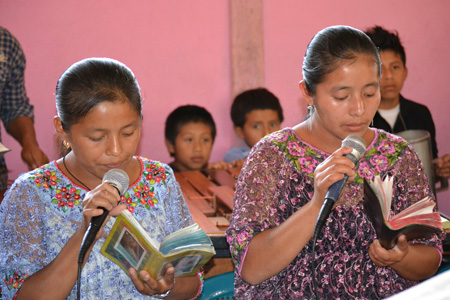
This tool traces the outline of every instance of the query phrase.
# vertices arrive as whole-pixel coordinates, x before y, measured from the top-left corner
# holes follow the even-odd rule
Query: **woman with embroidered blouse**
[[[320,31],[309,44],[303,61],[303,79],[299,84],[303,97],[310,109],[309,117],[297,126],[276,132],[262,139],[251,151],[238,180],[231,223],[226,233],[235,266],[235,299],[316,299],[316,295],[321,299],[381,299],[403,290],[432,275],[437,271],[442,255],[442,235],[434,235],[427,239],[407,241],[402,235],[393,249],[387,250],[380,245],[362,204],[364,179],[371,179],[377,175],[394,177],[393,200],[392,210],[397,213],[426,196],[434,198],[417,155],[409,144],[397,136],[369,127],[380,102],[380,61],[376,47],[363,32],[347,26],[333,26]],[[311,247],[314,228],[327,191],[332,184],[344,178],[345,173],[349,179],[318,236],[313,258]],[[353,148],[341,147],[341,143],[349,134],[363,138],[368,148],[356,165],[344,155],[351,152]],[[315,266],[315,281],[310,269]],[[318,289],[315,294],[314,281]]]
[[[61,158],[20,176],[11,187],[0,207],[0,269],[3,299],[76,299],[77,260],[82,240],[92,218],[103,213],[102,207],[109,211],[109,216],[116,216],[124,209],[128,209],[152,237],[160,241],[167,235],[194,223],[171,169],[167,165],[135,155],[140,136],[142,116],[140,89],[133,73],[123,64],[114,60],[102,58],[92,58],[83,60],[69,67],[59,79],[56,90],[56,102],[58,115],[54,118],[55,129],[69,152]],[[114,222],[114,218],[108,218],[96,236],[94,245],[88,250],[81,274],[80,289],[81,299],[193,299],[200,293],[202,285],[202,274],[174,279],[174,269],[171,265],[155,280],[145,271],[140,272],[140,278],[133,268],[129,269],[130,277],[115,264],[100,253],[100,249]],[[123,169],[131,181],[127,191],[120,196],[112,185],[101,183],[104,175],[109,169]]]

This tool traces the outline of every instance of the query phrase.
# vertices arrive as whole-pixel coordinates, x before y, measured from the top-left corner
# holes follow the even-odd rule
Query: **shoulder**
[[[250,149],[248,146],[244,146],[240,147],[233,146],[233,147],[229,149],[226,153],[224,157],[224,161],[227,162],[231,163],[233,161],[239,160],[247,157],[250,151]]]
[[[295,132],[292,128],[285,128],[269,135],[262,139],[254,148],[252,152],[260,151],[261,160],[265,160],[270,162],[275,165],[287,163],[290,166],[310,176],[312,176],[315,167],[329,155],[303,141]]]
[[[158,183],[160,182],[164,183],[174,177],[173,171],[171,167],[167,164],[159,161],[153,160],[143,157],[137,157],[142,163],[142,173],[141,175],[142,179],[148,180],[150,184]]]
[[[24,183],[28,182],[33,183],[39,187],[43,186],[46,187],[49,185],[55,185],[56,182],[60,182],[63,176],[61,172],[56,165],[55,161],[52,161],[37,168],[28,172],[21,174],[15,181],[19,183]]]
[[[395,152],[401,152],[407,148],[408,144],[406,140],[402,137],[392,133],[390,133],[382,129],[374,129],[375,135],[373,140],[371,144],[367,147],[366,154],[367,155],[381,154],[386,155],[391,154]]]
[[[429,110],[427,106],[423,104],[407,99],[402,96],[400,96],[401,109],[406,109],[414,111],[422,112],[425,111],[429,112]]]
[[[0,48],[2,55],[13,56],[13,54],[22,54],[22,49],[20,44],[16,38],[6,29],[2,27],[0,27]],[[10,58],[6,59],[10,61]]]
[[[409,144],[401,137],[387,132],[381,129],[375,129],[375,136],[371,144],[367,148],[365,153],[359,161],[358,174],[357,181],[362,178],[371,179],[375,176],[387,172],[404,156],[406,152],[411,150]]]
[[[17,39],[5,28],[0,26],[0,41],[8,41],[12,43],[18,43]]]
[[[53,199],[62,200],[53,196],[58,195],[62,195],[68,188],[69,181],[56,166],[55,161],[51,162],[33,170],[22,174],[17,178],[9,189],[7,194],[13,197],[21,197],[25,195],[44,195],[44,194]],[[77,194],[77,198],[82,190],[78,189],[80,190]]]

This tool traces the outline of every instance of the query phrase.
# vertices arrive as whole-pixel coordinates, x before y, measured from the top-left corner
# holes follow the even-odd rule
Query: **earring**
[[[69,149],[71,147],[69,142],[65,140],[63,142],[63,146],[67,149]]]
[[[313,105],[308,105],[308,117],[310,117],[314,114],[315,108]]]

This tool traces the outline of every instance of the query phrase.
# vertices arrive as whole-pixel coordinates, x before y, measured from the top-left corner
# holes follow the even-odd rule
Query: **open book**
[[[187,227],[179,230],[169,235],[160,243],[149,236],[128,210],[124,210],[117,217],[114,225],[104,244],[101,249],[101,253],[121,267],[127,274],[130,267],[135,268],[138,272],[145,269],[154,278],[156,279],[167,263],[171,263],[175,268],[175,276],[184,276],[193,275],[216,253],[211,240],[205,232],[196,224]]]
[[[392,187],[393,181],[392,177],[387,176],[384,181],[377,175],[372,181],[365,180],[364,187],[364,200],[363,204],[369,218],[373,225],[380,243],[384,248],[390,249],[396,245],[398,237],[402,234],[405,234],[408,240],[426,238],[433,234],[442,231],[442,224],[440,214],[434,211],[435,202],[428,196],[393,216],[391,216]]]

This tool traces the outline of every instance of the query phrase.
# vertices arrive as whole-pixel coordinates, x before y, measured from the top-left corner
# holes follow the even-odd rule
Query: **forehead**
[[[374,58],[368,55],[358,55],[355,59],[342,61],[337,67],[337,68],[326,76],[324,81],[319,85],[341,85],[345,86],[364,85],[371,84],[379,80],[379,67],[377,63]]]
[[[179,135],[192,134],[207,134],[212,135],[212,131],[211,127],[207,124],[203,122],[187,122],[179,127]]]
[[[398,62],[402,64],[403,64],[402,58],[400,54],[392,50],[382,50],[379,52],[381,60],[383,64],[395,63]]]
[[[251,111],[245,115],[245,121],[246,123],[255,122],[274,121],[279,121],[278,111],[271,109],[256,109]]]
[[[78,123],[77,123],[72,126],[79,125],[87,126],[91,128],[102,129],[111,129],[122,126],[130,124],[130,122],[134,122],[140,120],[139,114],[134,108],[128,101],[104,101],[92,107],[85,117],[81,118]]]

